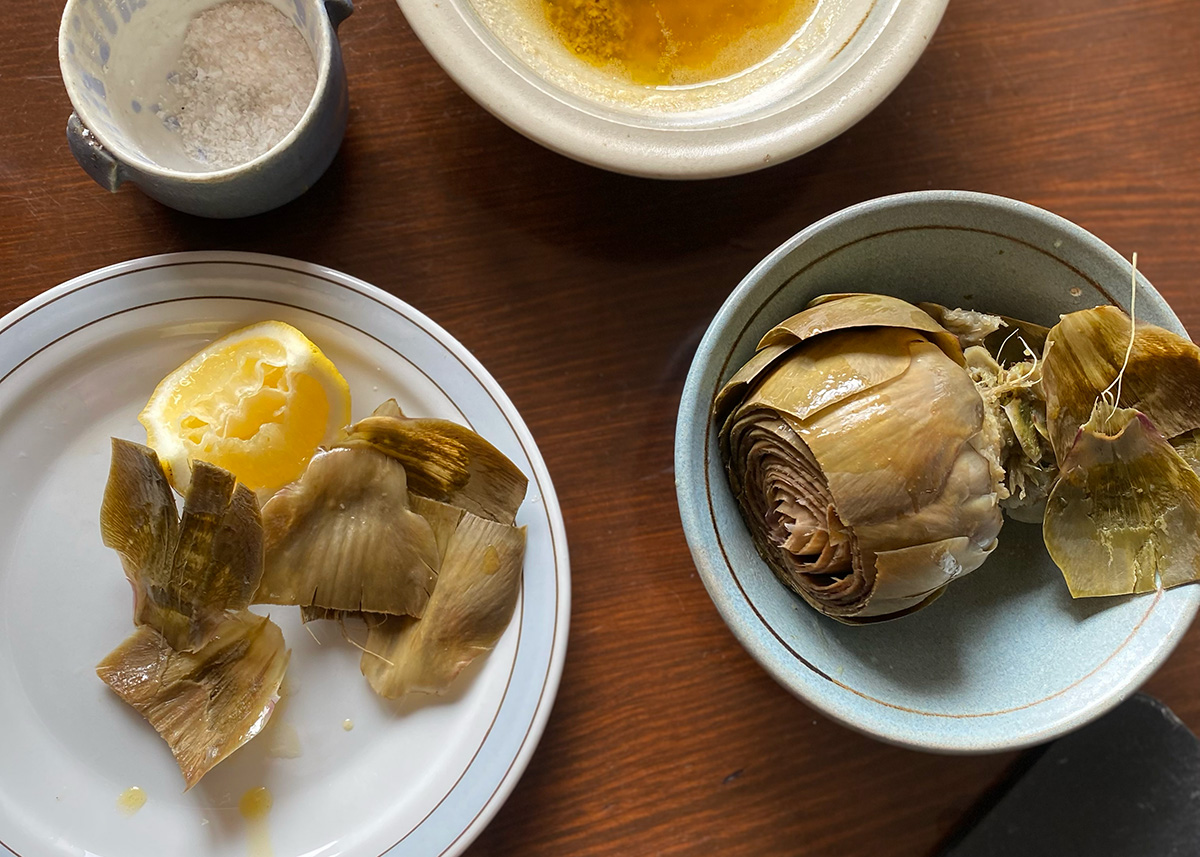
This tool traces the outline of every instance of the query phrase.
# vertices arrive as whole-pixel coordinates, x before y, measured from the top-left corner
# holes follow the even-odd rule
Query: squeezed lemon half
[[[350,421],[350,393],[347,383],[330,360],[299,330],[283,322],[265,321],[235,331],[210,344],[162,380],[138,418],[147,431],[148,445],[156,451],[173,485],[184,493],[190,481],[190,461],[204,460],[230,471],[244,484],[255,491],[273,491],[297,479],[321,444],[330,440]]]

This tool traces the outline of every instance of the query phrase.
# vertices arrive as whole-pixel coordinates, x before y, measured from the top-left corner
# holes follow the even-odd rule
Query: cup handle
[[[353,13],[354,9],[353,0],[325,0],[325,8],[335,32],[342,22]]]
[[[83,124],[76,113],[72,112],[67,123],[67,136],[70,150],[81,167],[98,185],[114,193],[121,183],[127,178],[122,164],[113,157]]]

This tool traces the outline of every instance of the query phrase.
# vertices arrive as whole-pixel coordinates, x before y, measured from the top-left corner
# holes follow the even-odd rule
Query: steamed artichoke
[[[818,611],[852,625],[901,616],[929,604],[951,581],[979,567],[995,547],[1002,522],[999,500],[1004,496],[1001,431],[985,423],[985,404],[965,368],[959,339],[922,310],[903,301],[880,295],[843,295],[826,298],[774,328],[763,339],[755,356],[718,393],[714,406],[721,455],[734,494],[758,551],[777,576]]]

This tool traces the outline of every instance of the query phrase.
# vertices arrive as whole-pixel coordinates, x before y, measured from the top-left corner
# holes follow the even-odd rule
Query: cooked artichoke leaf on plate
[[[331,449],[315,456],[299,480],[280,490],[264,505],[265,569],[256,599],[260,603],[287,604],[331,610],[421,616],[437,581],[439,561],[436,535],[427,520],[409,508],[408,483],[404,467],[396,460],[369,447]]]
[[[196,462],[185,499],[182,519],[178,518],[173,492],[157,456],[150,448],[114,437],[110,473],[101,509],[101,529],[104,545],[117,550],[135,593],[135,624],[154,626],[178,652],[204,646],[229,612],[240,611],[249,605],[262,575],[262,542],[260,516],[255,495],[226,471],[205,462]]]
[[[343,446],[374,448],[399,461],[407,472],[410,491],[428,498],[449,503],[485,518],[511,524],[525,496],[528,480],[516,465],[486,440],[469,428],[441,419],[404,417],[394,400],[390,400],[369,417],[349,426]]]
[[[268,619],[244,611],[225,619],[205,645],[195,652],[178,652],[154,627],[142,626],[97,666],[97,674],[126,702],[142,714],[168,743],[190,789],[212,768],[264,729],[272,712],[289,658],[280,629]]]
[[[372,688],[386,698],[398,698],[409,692],[442,693],[467,664],[493,648],[510,622],[520,591],[525,543],[525,529],[463,512],[447,543],[437,584],[422,619],[389,617],[383,624],[370,628],[361,667]]]

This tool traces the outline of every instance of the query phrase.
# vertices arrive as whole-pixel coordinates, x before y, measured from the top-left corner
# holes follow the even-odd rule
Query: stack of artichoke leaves
[[[526,530],[513,524],[526,492],[527,479],[511,461],[475,432],[446,420],[405,418],[394,401],[388,401],[367,418],[347,428],[343,441],[313,458],[301,479],[275,494],[264,506],[265,569],[256,600],[260,603],[300,605],[306,620],[362,618],[369,629],[360,667],[374,690],[389,699],[411,692],[440,693],[477,656],[492,649],[510,621],[519,594]]]
[[[200,461],[195,465],[180,519],[170,484],[156,454],[147,447],[114,438],[109,478],[101,510],[102,541],[120,554],[124,571],[134,590],[136,631],[96,667],[99,677],[148,720],[169,744],[190,789],[213,767],[261,731],[273,711],[289,657],[280,629],[270,620],[247,611],[262,574],[262,530],[256,496],[225,471]]]
[[[448,421],[406,418],[393,400],[346,430],[340,443],[315,455],[300,479],[273,495],[260,510],[256,496],[227,472],[206,462],[194,461],[181,518],[171,485],[153,449],[114,438],[112,464],[101,512],[103,541],[118,552],[135,594],[135,633],[97,666],[99,676],[153,725],[170,746],[190,788],[215,765],[263,730],[275,705],[289,656],[278,626],[246,609],[253,603],[299,605],[305,619],[362,617],[369,629],[361,666],[374,690],[392,699],[409,692],[440,693],[476,657],[493,649],[512,617],[520,589],[526,530],[513,524],[528,483],[516,466],[476,433]]]
[[[997,544],[1004,513],[1020,521],[1042,521],[1046,545],[1074,597],[1135,593],[1191,582],[1200,577],[1200,443],[1200,351],[1188,339],[1131,319],[1113,306],[1068,313],[1051,330],[1027,322],[932,304],[915,305],[881,294],[826,295],[766,334],[753,357],[720,389],[713,404],[720,451],[734,495],[758,551],[779,579],[821,613],[851,625],[904,616],[933,602],[950,582],[980,567]]]

